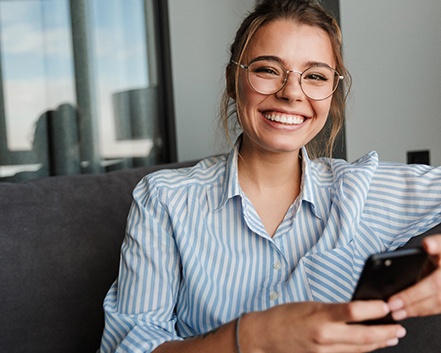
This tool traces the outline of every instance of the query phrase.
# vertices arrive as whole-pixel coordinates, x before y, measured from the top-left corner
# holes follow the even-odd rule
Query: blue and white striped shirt
[[[309,160],[304,149],[301,193],[288,211],[273,238],[268,235],[253,206],[240,188],[237,167],[237,150],[230,154],[204,160],[192,168],[160,171],[145,177],[134,190],[134,201],[129,216],[126,236],[122,248],[119,276],[109,291],[104,303],[106,323],[100,352],[150,352],[166,340],[177,340],[204,333],[225,323],[246,312],[263,310],[282,303],[303,301],[344,302],[350,299],[365,260],[369,254],[395,249],[406,243],[411,237],[422,233],[441,222],[441,167],[380,163],[374,151],[352,164],[334,159]]]

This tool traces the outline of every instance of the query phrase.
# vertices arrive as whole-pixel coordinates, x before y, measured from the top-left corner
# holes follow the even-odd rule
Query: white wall
[[[218,152],[222,141],[215,138],[216,132],[220,98],[224,85],[224,74],[225,66],[228,60],[228,48],[232,41],[237,28],[245,15],[254,5],[254,0],[168,0],[171,32],[172,69],[174,89],[176,127],[177,135],[178,157],[180,161],[201,158]]]
[[[410,150],[430,150],[432,165],[441,165],[441,0],[340,0],[340,11],[346,61],[349,69],[353,76],[353,88],[347,111],[347,142],[348,160],[353,160],[371,150],[377,150],[382,160],[406,162],[406,152]]]

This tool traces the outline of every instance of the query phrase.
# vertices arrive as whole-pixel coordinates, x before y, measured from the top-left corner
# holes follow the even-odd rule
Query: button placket
[[[271,301],[276,301],[278,299],[279,295],[277,292],[274,291],[270,293],[270,297],[269,297]]]
[[[268,265],[270,266],[270,272],[271,283],[268,288],[267,297],[269,301],[271,306],[276,304],[281,298],[283,289],[282,291],[285,273],[284,269],[286,265],[284,259],[283,251],[282,253],[275,242],[274,244],[274,250],[271,254],[271,261]]]
[[[277,259],[273,264],[272,267],[275,272],[277,280],[275,281],[279,282],[281,280],[281,276],[282,276],[281,270],[283,266],[280,260]],[[271,302],[274,302],[278,300],[280,295],[279,291],[276,289],[277,287],[273,289],[272,289],[269,294],[269,298]]]
[[[280,261],[276,261],[273,265],[273,269],[277,271],[281,270],[282,266],[282,263]]]

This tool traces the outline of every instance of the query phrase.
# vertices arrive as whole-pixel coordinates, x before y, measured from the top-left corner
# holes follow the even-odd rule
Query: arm
[[[351,325],[346,323],[366,320],[375,317],[383,316],[388,313],[388,308],[383,302],[377,301],[370,302],[354,302],[342,304],[327,304],[308,302],[292,304],[284,304],[262,312],[249,313],[242,317],[238,328],[235,320],[207,334],[178,342],[166,342],[156,349],[153,353],[172,353],[176,352],[185,353],[203,352],[208,353],[279,353],[292,352],[293,348],[298,352],[366,352],[380,348],[397,344],[399,339],[405,335],[404,329],[399,325],[371,326],[359,325]]]
[[[179,254],[174,243],[167,213],[158,200],[158,193],[155,187],[150,185],[146,180],[138,185],[134,192],[134,200],[128,218],[126,234],[121,250],[121,256],[118,280],[113,285],[104,302],[105,318],[106,323],[102,341],[101,352],[150,352],[157,346],[165,341],[180,339],[175,330],[176,319],[173,312],[177,298],[180,275],[180,263]]]
[[[408,165],[381,163],[373,179],[363,213],[364,220],[375,233],[381,236],[381,240],[385,245],[385,249],[392,250],[404,245],[413,237],[427,231],[441,222],[441,167],[436,168],[422,165]]]

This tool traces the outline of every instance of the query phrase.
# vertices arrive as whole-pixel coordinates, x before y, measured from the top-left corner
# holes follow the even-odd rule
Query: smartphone
[[[430,263],[427,253],[420,247],[415,247],[377,254],[371,255],[367,260],[353,295],[352,300],[363,300],[380,299],[385,301],[394,294],[411,286],[420,280],[428,272]],[[386,324],[395,323],[390,314],[385,317],[380,319],[366,321],[362,324]]]

